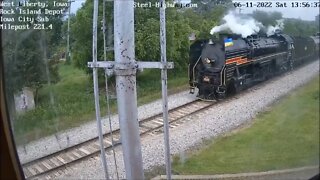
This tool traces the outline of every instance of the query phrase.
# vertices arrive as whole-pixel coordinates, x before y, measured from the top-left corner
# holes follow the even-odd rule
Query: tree
[[[289,19],[285,19],[284,24],[284,30],[283,28],[284,33],[286,33],[293,36],[309,36],[313,35],[319,31],[319,29],[316,23],[313,22],[315,21],[306,21],[299,19],[291,19],[287,18]]]
[[[215,11],[217,7],[232,8],[232,1],[230,0],[191,0],[191,3],[195,3],[199,6],[193,11],[195,11],[200,14],[208,17],[208,13],[209,14]],[[211,18],[215,18],[213,17],[211,16]]]
[[[75,66],[81,69],[86,70],[89,74],[90,70],[87,67],[87,62],[92,61],[92,33],[93,5],[93,1],[86,1],[81,9],[79,9],[75,17],[72,18],[70,23],[71,31],[71,38],[73,41],[71,44],[71,46],[73,53],[72,61]],[[103,59],[103,33],[101,29],[103,24],[98,23],[98,48],[97,46],[98,52],[98,59]],[[107,17],[108,26],[111,21],[113,25],[113,2],[107,2],[106,10],[107,12]],[[102,16],[102,6],[103,4],[101,0],[99,2],[99,13],[98,22],[102,22],[103,17]]]
[[[281,12],[273,11],[275,12],[271,12],[259,11],[257,10],[252,13],[253,18],[257,20],[259,22],[260,22],[266,27],[271,26],[269,25],[275,26],[277,24],[277,20],[279,20],[283,18]]]
[[[174,61],[175,65],[175,72],[184,71],[187,67],[188,62],[189,40],[188,38],[191,33],[196,33],[198,37],[205,38],[210,37],[209,30],[217,24],[225,13],[232,5],[232,1],[228,0],[229,1],[211,1],[208,5],[204,4],[197,8],[182,9],[178,8],[166,8],[166,19],[167,51],[167,57],[168,61]],[[144,61],[160,61],[160,46],[159,37],[160,31],[159,12],[159,8],[154,7],[140,8],[135,8],[135,45],[136,59]],[[71,21],[72,39],[74,40],[72,44],[73,52],[73,61],[76,66],[90,72],[86,62],[92,61],[92,21],[93,1],[86,1],[83,7],[78,11],[76,15]],[[102,60],[103,50],[103,44],[102,31],[98,31],[98,55]],[[113,4],[112,2],[107,4],[107,16],[108,22],[113,22]],[[102,1],[99,1],[99,23],[102,19]],[[145,0],[137,0],[136,3],[145,3]],[[156,3],[159,0],[150,0],[152,4]],[[109,58],[113,58],[112,54],[110,54]]]
[[[318,14],[315,18],[315,23],[318,29],[318,32],[320,32],[320,14]]]
[[[13,96],[15,92],[19,91],[25,86],[32,88],[35,92],[35,96],[44,83],[53,82],[58,80],[57,70],[49,61],[53,54],[52,51],[59,45],[61,38],[61,27],[63,14],[54,15],[46,16],[48,21],[44,23],[44,27],[49,27],[46,30],[42,29],[35,29],[32,23],[29,24],[32,29],[19,30],[15,31],[11,30],[3,30],[4,59],[7,89],[9,102],[12,108],[13,102]],[[35,24],[43,23],[38,21],[39,18],[45,18],[44,11],[45,10],[41,9],[42,13],[40,16],[37,14],[27,14],[23,17],[33,18]],[[52,1],[46,0],[47,1],[41,1],[48,5],[47,9],[56,10],[59,8],[53,6]],[[37,10],[37,7],[20,7],[16,9],[16,11],[29,9],[30,10]],[[17,19],[19,14],[18,12],[10,16]],[[64,0],[56,0],[56,2],[67,2]],[[29,2],[39,2],[36,0],[29,0]]]

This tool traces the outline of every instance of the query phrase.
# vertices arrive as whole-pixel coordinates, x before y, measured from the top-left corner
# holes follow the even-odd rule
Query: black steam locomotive
[[[196,87],[199,89],[198,98],[207,100],[222,99],[228,94],[237,92],[250,86],[255,83],[263,81],[277,74],[287,71],[309,59],[319,55],[319,34],[309,37],[292,37],[278,31],[273,36],[254,35],[243,38],[237,35],[223,34],[217,39],[203,40],[196,40],[190,47],[189,77],[190,93],[194,93]]]

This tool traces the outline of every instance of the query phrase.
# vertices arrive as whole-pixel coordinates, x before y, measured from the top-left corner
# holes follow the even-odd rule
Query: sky
[[[270,11],[277,11],[282,13],[284,18],[299,18],[303,20],[315,20],[315,16],[319,14],[319,6],[317,7],[289,7],[283,8],[279,7],[263,8],[251,8],[241,7],[241,13],[248,14],[246,13],[251,13],[255,10]],[[276,2],[286,2],[287,6],[291,6],[292,1],[293,2],[308,2],[310,3],[319,2],[319,0],[303,0],[305,1],[297,0],[267,0],[270,2],[275,6]],[[80,8],[82,3],[86,1],[84,0],[74,0],[76,1],[72,3],[71,8],[71,12],[74,13]],[[242,2],[243,4],[247,2],[250,3],[250,2],[255,3],[259,1],[250,0],[233,0],[233,2]],[[199,3],[204,3],[207,1],[211,1],[209,0],[199,0],[198,4]],[[189,0],[180,0],[187,3],[191,2]],[[148,0],[145,1],[148,2]],[[239,10],[239,8],[236,9]]]
[[[74,2],[72,2],[71,7],[71,13],[76,13],[76,11],[80,8],[81,8],[83,2],[84,4],[85,0],[74,0]]]

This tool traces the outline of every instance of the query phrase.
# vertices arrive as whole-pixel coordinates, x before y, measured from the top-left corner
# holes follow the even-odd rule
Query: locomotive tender
[[[296,65],[300,64],[309,59],[319,55],[319,32],[316,36],[306,37],[292,37],[277,30],[275,34],[268,37],[266,36],[253,35],[243,38],[239,35],[221,34],[219,39],[201,40],[196,40],[190,47],[189,58],[189,77],[190,93],[194,93],[196,87],[199,89],[198,98],[206,100],[223,99],[228,93],[234,93],[251,86],[255,83],[263,81],[275,75],[291,69]]]

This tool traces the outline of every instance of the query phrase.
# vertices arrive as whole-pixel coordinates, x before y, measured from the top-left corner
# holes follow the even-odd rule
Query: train
[[[256,34],[244,38],[239,35],[233,34],[220,34],[218,37],[207,39],[196,40],[191,44],[189,54],[189,64],[188,68],[190,93],[194,94],[196,87],[199,90],[197,96],[199,99],[208,100],[217,100],[224,99],[227,95],[234,94],[255,84],[266,80],[278,74],[288,71],[310,59],[314,59],[315,57],[319,57],[319,33],[308,37],[297,37],[288,35],[278,30],[273,35],[269,36],[262,34]]]

